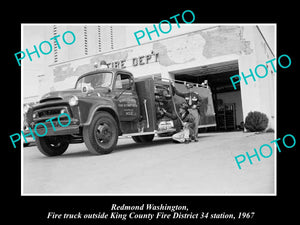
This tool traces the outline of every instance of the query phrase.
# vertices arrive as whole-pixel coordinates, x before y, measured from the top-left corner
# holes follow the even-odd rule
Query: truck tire
[[[69,145],[69,143],[67,139],[66,139],[62,136],[47,136],[45,137],[36,137],[36,144],[40,152],[46,156],[50,156],[48,157],[62,155],[67,149]]]
[[[96,112],[89,126],[83,126],[83,137],[85,144],[89,151],[93,154],[106,154],[111,153],[114,149],[118,140],[118,127],[116,122],[112,115],[107,112],[102,111]]]

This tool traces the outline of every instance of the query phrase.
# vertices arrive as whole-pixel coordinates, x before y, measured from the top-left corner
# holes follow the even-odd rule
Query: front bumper
[[[75,125],[70,126],[66,127],[56,127],[55,130],[56,128],[55,132],[53,128],[51,128],[47,130],[47,134],[44,136],[53,136],[66,135],[70,135],[79,134],[80,130],[79,126]],[[36,129],[36,131],[34,131],[40,135],[42,135],[46,132],[44,128],[40,128],[42,129]]]
[[[70,125],[63,127],[59,125],[58,121],[52,121],[53,125],[49,122],[44,122],[43,124],[45,125],[39,124],[31,124],[32,129],[34,129],[34,131],[35,135],[40,136],[53,136],[66,135],[70,135],[79,134],[80,132],[80,128],[79,121],[75,119],[72,119]],[[63,124],[67,124],[62,121],[61,122]]]
[[[79,134],[81,129],[80,128],[80,115],[79,111],[78,106],[70,107],[66,101],[60,100],[62,101],[54,101],[42,103],[36,105],[29,110],[26,116],[26,123],[31,129],[35,136],[40,137],[49,136],[68,135]],[[65,116],[59,116],[63,112],[69,115],[69,118]],[[60,118],[58,123],[58,117]],[[71,121],[68,121],[70,117]]]

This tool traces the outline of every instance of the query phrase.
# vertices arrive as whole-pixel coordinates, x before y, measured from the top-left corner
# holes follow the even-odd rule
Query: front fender
[[[96,112],[101,110],[106,111],[107,111],[112,114],[115,119],[116,119],[117,123],[119,123],[118,116],[118,111],[117,111],[115,103],[110,99],[101,99],[97,98],[99,99],[83,99],[79,100],[78,106],[80,117],[81,125],[84,126],[89,125]]]

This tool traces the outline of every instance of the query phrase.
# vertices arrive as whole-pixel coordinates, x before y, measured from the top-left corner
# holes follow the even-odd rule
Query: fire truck
[[[36,137],[36,143],[40,152],[47,156],[55,156],[63,154],[71,143],[79,143],[84,142],[88,150],[94,154],[105,154],[110,153],[115,149],[119,136],[131,137],[136,143],[151,142],[155,135],[162,136],[166,136],[171,135],[180,130],[181,125],[179,124],[177,119],[167,117],[162,112],[162,107],[166,111],[178,117],[178,107],[185,100],[175,95],[172,86],[173,84],[177,89],[186,90],[184,82],[172,81],[151,76],[147,76],[136,78],[129,71],[121,69],[109,68],[111,69],[98,69],[94,71],[83,74],[78,78],[74,88],[61,91],[56,91],[45,94],[38,103],[28,108],[25,116],[26,126],[33,128],[38,123],[44,123],[48,131],[46,135],[42,137]],[[198,92],[203,102],[200,108],[200,119],[199,127],[215,126],[215,117],[210,88],[206,85],[193,84],[193,91]],[[49,119],[61,114],[66,112],[70,117],[69,126],[65,127],[59,126],[56,120],[51,120],[51,125]],[[41,134],[45,128],[41,125],[37,132]]]

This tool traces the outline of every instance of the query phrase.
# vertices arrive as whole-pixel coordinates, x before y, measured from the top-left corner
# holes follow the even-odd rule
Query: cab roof
[[[92,71],[85,73],[78,77],[78,80],[82,78],[83,77],[90,75],[91,75],[102,72],[111,72],[115,73],[120,72],[132,75],[132,73],[128,71],[123,69],[113,68],[108,68],[106,69],[96,69]]]

